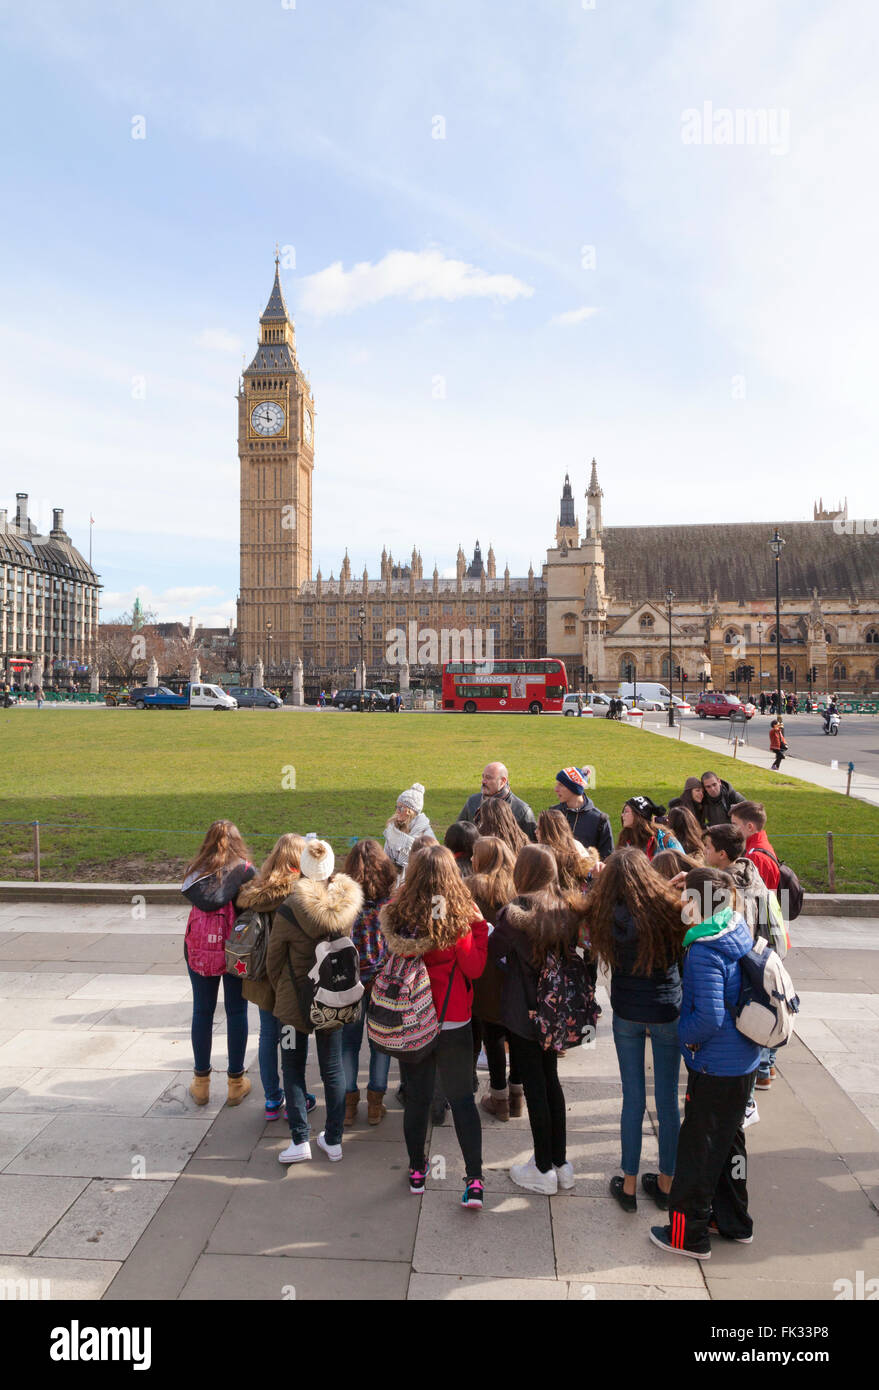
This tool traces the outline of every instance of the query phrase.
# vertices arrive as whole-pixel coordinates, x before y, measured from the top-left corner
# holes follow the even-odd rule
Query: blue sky
[[[3,228],[0,398],[5,426],[2,506],[26,489],[38,523],[63,505],[68,529],[87,554],[90,511],[107,617],[129,605],[136,591],[164,616],[232,617],[237,586],[238,470],[234,397],[242,354],[251,354],[271,282],[275,241],[285,248],[284,284],[316,402],[314,565],[337,573],[346,543],[355,569],[376,572],[383,543],[403,558],[417,542],[427,567],[452,568],[458,543],[493,542],[500,567],[539,568],[552,535],[565,471],[582,499],[592,456],[598,459],[607,524],[755,520],[755,545],[774,522],[810,516],[813,497],[847,495],[852,516],[877,513],[875,360],[877,199],[872,142],[879,112],[872,63],[879,21],[867,3],[639,0],[375,3],[334,0],[126,5],[34,2],[5,5]],[[721,111],[765,111],[768,124],[726,146],[707,138]],[[698,112],[699,143],[684,138],[685,112]]]

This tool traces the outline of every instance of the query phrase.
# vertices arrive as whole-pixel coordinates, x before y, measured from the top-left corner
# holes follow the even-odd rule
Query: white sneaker
[[[339,1161],[343,1158],[342,1144],[332,1145],[325,1140],[325,1132],[321,1131],[317,1138],[317,1144],[327,1155],[331,1161]]]
[[[283,1164],[291,1164],[306,1161],[312,1159],[312,1153],[310,1143],[306,1141],[300,1144],[292,1143],[284,1150],[279,1155],[279,1161]]]
[[[566,1190],[574,1188],[575,1183],[575,1179],[573,1167],[570,1162],[566,1162],[562,1165],[554,1165],[554,1170],[557,1178],[558,1188]]]
[[[759,1122],[759,1115],[756,1103],[748,1103],[743,1121],[743,1129],[748,1127],[753,1124]]]
[[[554,1168],[545,1173],[540,1172],[536,1166],[533,1154],[526,1164],[513,1165],[510,1170],[510,1177],[518,1186],[543,1195],[553,1195],[557,1193],[560,1181]]]

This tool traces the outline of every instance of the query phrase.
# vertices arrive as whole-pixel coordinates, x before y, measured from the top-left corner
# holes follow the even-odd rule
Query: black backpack
[[[259,982],[267,981],[267,950],[271,924],[271,913],[261,912],[251,909],[244,909],[237,918],[225,946],[226,960],[226,972],[239,978]]]
[[[757,847],[755,851],[765,855],[773,861],[779,868],[780,878],[779,886],[776,892],[785,920],[790,921],[795,920],[802,912],[804,901],[804,890],[794,870],[786,863],[777,859],[774,854],[762,847]]]
[[[536,992],[537,1004],[535,1022],[542,1050],[560,1052],[594,1039],[598,1015],[592,982],[583,956],[578,949],[569,954],[549,952],[538,979]]]

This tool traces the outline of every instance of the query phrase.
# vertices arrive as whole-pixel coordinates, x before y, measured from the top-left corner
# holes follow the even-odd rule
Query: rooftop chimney
[[[63,524],[64,516],[63,509],[54,508],[53,511],[53,524],[51,534],[52,538],[62,538],[66,537]]]
[[[27,531],[27,511],[28,493],[16,493],[16,524],[19,530]]]
[[[4,508],[0,510],[0,534],[5,534],[7,530],[7,510]]]

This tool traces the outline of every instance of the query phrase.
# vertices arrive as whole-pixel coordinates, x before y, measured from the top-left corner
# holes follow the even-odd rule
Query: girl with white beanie
[[[404,874],[414,840],[424,834],[433,834],[429,820],[423,812],[425,787],[417,782],[398,796],[394,815],[385,826],[384,851]]]

